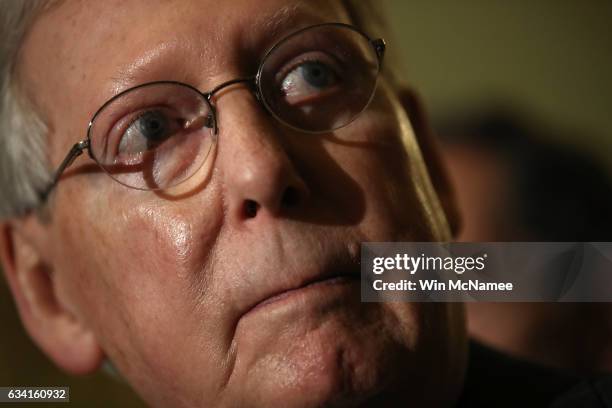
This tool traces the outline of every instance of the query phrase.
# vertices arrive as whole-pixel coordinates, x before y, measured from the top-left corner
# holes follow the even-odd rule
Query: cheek
[[[396,109],[385,96],[378,96],[370,107],[359,120],[344,130],[347,135],[341,135],[342,139],[351,139],[357,141],[353,146],[332,143],[328,143],[328,150],[339,164],[357,183],[365,196],[366,208],[362,225],[369,240],[379,240],[386,241],[431,240],[432,236],[426,213],[417,193],[421,186],[423,175],[419,173],[422,160],[411,129],[396,113]]]
[[[72,253],[76,258],[69,258],[69,265],[82,258],[87,266],[86,270],[103,272],[103,278],[110,281],[120,279],[124,282],[130,279],[142,279],[156,274],[157,278],[170,277],[174,270],[185,270],[194,250],[193,236],[199,225],[182,214],[170,212],[163,204],[131,203],[124,202],[118,203],[94,203],[83,205],[86,213],[77,215],[71,213],[54,221],[61,225],[58,235],[62,239],[58,246],[59,250]],[[74,220],[81,215],[81,221]]]
[[[108,231],[101,231],[101,235],[116,237],[115,248],[124,259],[120,260],[121,265],[131,265],[145,275],[150,275],[157,272],[160,280],[165,276],[169,278],[176,278],[176,270],[179,277],[183,277],[189,268],[189,261],[194,250],[193,234],[199,227],[190,221],[188,217],[182,214],[169,213],[168,208],[164,208],[163,203],[150,205],[144,204],[131,209],[122,214],[121,222]]]
[[[184,359],[176,356],[176,349],[188,350],[200,347],[214,348],[213,340],[198,333],[213,333],[210,327],[217,323],[203,319],[195,313],[201,300],[198,287],[222,218],[220,207],[205,202],[207,194],[202,194],[178,203],[153,197],[147,202],[131,202],[127,200],[98,204],[83,202],[86,212],[78,222],[74,212],[58,213],[54,220],[61,242],[57,244],[56,268],[63,270],[61,283],[84,321],[98,325],[92,327],[105,351],[127,377],[133,379],[137,386],[150,392],[156,385],[148,384],[143,372],[162,371],[168,383],[189,376],[186,366],[196,362],[188,360],[189,352]],[[199,363],[208,372],[209,364],[219,364],[213,353],[199,353],[208,359]],[[169,334],[175,339],[173,348],[166,347]]]
[[[201,273],[214,238],[220,216],[213,211],[205,212],[199,210],[206,205],[178,203],[150,197],[148,202],[132,203],[124,202],[99,214],[97,219],[114,221],[92,225],[92,236],[104,244],[98,248],[97,263],[108,268],[104,273],[105,279],[125,298],[133,298],[135,294],[149,312],[161,303],[154,300],[171,294],[184,301],[193,300],[193,296],[186,296],[197,276]]]

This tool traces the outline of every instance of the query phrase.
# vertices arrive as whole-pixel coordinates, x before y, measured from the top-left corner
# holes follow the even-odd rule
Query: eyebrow
[[[305,13],[300,13],[300,7],[302,2],[289,5],[286,5],[277,10],[271,15],[259,19],[264,21],[265,23],[257,22],[264,27],[264,31],[270,33],[270,37],[277,37],[284,28],[290,25],[290,23],[294,22],[300,14],[307,14]]]
[[[314,8],[309,6],[307,1],[299,1],[294,3],[285,5],[271,13],[260,15],[251,25],[257,33],[247,48],[259,51],[261,57],[275,42],[280,40],[282,36],[310,24],[315,24],[327,21],[321,13],[316,13]],[[152,80],[164,80],[169,78],[155,78],[155,73],[161,69],[166,61],[172,60],[171,56],[175,53],[185,51],[170,41],[159,44],[153,48],[149,49],[132,61],[122,67],[111,77],[113,94],[115,94],[148,81],[143,79],[148,77]],[[200,53],[202,59],[215,60],[214,55],[204,48]],[[205,76],[212,76],[212,72],[204,72]]]
[[[253,25],[255,27],[262,27],[258,41],[259,48],[263,48],[263,51],[267,51],[271,46],[285,36],[307,26],[321,23],[342,22],[347,16],[343,15],[331,20],[325,14],[326,11],[335,11],[330,1],[324,2],[330,9],[323,9],[320,7],[313,6],[313,2],[308,0],[300,0],[294,3],[285,5],[271,13],[267,15],[265,14],[258,18]]]

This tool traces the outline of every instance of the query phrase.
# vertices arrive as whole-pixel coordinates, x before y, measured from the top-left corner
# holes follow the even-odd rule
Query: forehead
[[[341,1],[253,0],[140,0],[120,1],[110,0],[99,2],[72,0],[63,0],[44,13],[34,22],[22,49],[20,72],[26,91],[33,98],[52,128],[58,127],[56,111],[62,108],[61,117],[75,117],[87,123],[91,114],[106,100],[120,91],[136,84],[156,80],[179,80],[206,89],[208,83],[226,79],[225,76],[252,74],[253,65],[272,43],[297,28],[322,22],[349,21]]]

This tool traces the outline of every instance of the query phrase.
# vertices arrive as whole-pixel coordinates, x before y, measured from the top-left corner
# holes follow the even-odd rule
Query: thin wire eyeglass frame
[[[46,202],[50,194],[58,184],[62,175],[85,150],[89,155],[104,172],[104,167],[96,158],[91,149],[91,131],[96,119],[105,108],[116,100],[124,95],[140,88],[156,85],[177,85],[189,88],[201,96],[210,109],[212,117],[212,128],[214,136],[218,135],[218,130],[215,106],[212,101],[214,95],[227,87],[242,83],[249,84],[256,98],[275,119],[292,129],[307,133],[322,133],[332,131],[349,125],[368,107],[375,93],[376,85],[372,89],[371,95],[361,111],[355,114],[350,121],[335,128],[326,129],[321,131],[312,131],[300,128],[288,123],[280,117],[276,113],[266,100],[262,88],[261,79],[263,70],[269,57],[286,41],[306,31],[328,27],[336,27],[349,29],[365,38],[373,48],[378,61],[376,76],[378,76],[386,48],[386,42],[383,38],[372,39],[360,29],[349,24],[341,23],[322,23],[303,28],[289,34],[281,39],[268,49],[261,61],[255,76],[234,79],[223,82],[207,92],[202,92],[198,89],[188,84],[177,81],[156,81],[144,83],[127,89],[112,97],[95,112],[88,125],[86,138],[74,144],[54,173],[53,179],[40,195],[42,203]],[[137,188],[126,185],[127,188],[137,189]]]

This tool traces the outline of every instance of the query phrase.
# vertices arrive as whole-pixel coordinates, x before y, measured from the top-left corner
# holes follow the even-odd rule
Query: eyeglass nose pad
[[[216,113],[214,105],[210,104],[210,108],[211,110],[205,118],[204,126],[213,130],[213,133],[216,137],[218,134],[218,128],[216,118]]]
[[[258,88],[254,87],[253,92],[254,96],[255,94],[256,100],[260,103],[264,102],[262,100],[261,93],[260,93]]]
[[[210,112],[206,117],[204,125],[205,127],[213,129],[215,136],[218,132],[217,124],[215,119],[216,115],[212,112]]]
[[[215,134],[217,133],[217,128],[214,111],[211,110],[206,116],[200,116],[189,122],[185,124],[185,129],[190,128],[194,129],[207,128],[212,129]],[[211,109],[215,109],[212,106],[211,104]]]

